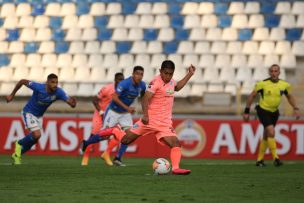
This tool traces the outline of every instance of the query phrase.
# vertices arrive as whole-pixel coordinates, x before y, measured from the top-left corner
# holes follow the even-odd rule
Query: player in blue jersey
[[[115,127],[118,123],[124,130],[130,128],[133,124],[132,115],[135,111],[135,108],[131,106],[134,101],[140,94],[143,95],[146,89],[146,84],[142,81],[144,72],[144,68],[140,66],[134,66],[132,76],[122,81],[117,85],[116,90],[112,97],[112,100],[107,109],[104,115],[103,128]],[[127,148],[127,145],[121,145],[119,151],[117,155],[114,159],[114,164],[118,166],[125,166],[121,161],[122,156],[125,152]],[[83,141],[82,146],[82,151],[85,151],[85,149],[88,145],[99,142],[99,141],[104,140],[99,135],[95,135],[90,137],[87,141]],[[103,154],[102,157],[108,165],[112,165],[111,164],[110,156],[107,149]]]
[[[25,153],[30,150],[32,146],[36,144],[41,136],[42,122],[42,117],[45,112],[50,105],[57,100],[62,100],[64,101],[73,108],[76,106],[76,102],[75,98],[67,96],[67,95],[62,89],[58,87],[58,79],[57,75],[53,74],[48,74],[47,80],[45,84],[35,82],[23,79],[18,82],[10,95],[5,97],[7,102],[11,102],[19,89],[24,85],[34,91],[32,95],[25,106],[22,111],[22,119],[26,128],[31,132],[21,140],[15,142],[15,150],[13,154],[12,153],[13,164],[17,165],[21,165],[21,155]]]

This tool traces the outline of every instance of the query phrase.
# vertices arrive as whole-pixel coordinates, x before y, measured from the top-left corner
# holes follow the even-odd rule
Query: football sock
[[[119,151],[116,157],[117,159],[121,160],[121,158],[126,151],[128,146],[129,145],[121,144]]]
[[[277,154],[276,147],[276,143],[274,138],[270,137],[268,137],[267,142],[270,150],[272,154],[273,159],[279,159],[278,155]]]
[[[114,147],[115,147],[119,144],[118,140],[114,139],[111,139],[108,143],[108,145],[106,151],[108,154],[111,154],[112,151]]]
[[[170,156],[172,164],[172,170],[178,169],[179,167],[179,165],[181,157],[181,148],[179,147],[173,147],[172,149],[171,147],[171,152]]]
[[[36,144],[37,140],[35,139],[31,133],[29,134],[22,139],[17,142],[21,145],[22,145],[22,149],[21,154],[23,154],[30,150],[33,145]]]
[[[93,135],[93,134],[89,137],[90,138],[83,143],[86,145],[88,145],[100,142],[101,141],[105,139],[102,137],[98,134],[99,135]]]
[[[263,160],[267,147],[268,147],[267,140],[262,139],[259,146],[258,158],[257,161],[259,161]]]

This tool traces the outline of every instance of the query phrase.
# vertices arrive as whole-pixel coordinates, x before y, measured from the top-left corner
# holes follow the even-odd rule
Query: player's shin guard
[[[83,156],[81,164],[83,166],[85,166],[89,164],[89,155],[93,147],[93,145],[89,145],[86,149],[83,155]]]
[[[171,152],[170,156],[172,164],[172,170],[178,169],[179,167],[180,162],[181,158],[181,148],[179,147],[173,147],[172,149],[171,147]]]
[[[264,159],[264,157],[267,147],[268,147],[267,140],[262,139],[259,146],[259,149],[257,161],[260,161]]]
[[[275,139],[271,137],[268,137],[267,142],[273,158],[275,161],[275,159],[279,159],[278,154],[277,156],[276,144]]]
[[[31,133],[25,137],[18,142],[22,147],[21,155],[22,154],[23,154],[30,150],[32,146],[36,144],[37,142],[37,141],[33,136]]]

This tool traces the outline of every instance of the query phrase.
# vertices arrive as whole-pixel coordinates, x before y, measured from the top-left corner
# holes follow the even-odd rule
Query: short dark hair
[[[273,64],[268,68],[271,69],[273,67],[278,67],[280,70],[280,66],[277,64]]]
[[[174,71],[175,69],[175,65],[173,61],[169,60],[166,60],[162,62],[161,66],[161,70],[166,69],[170,69]]]
[[[124,77],[123,73],[119,72],[118,71],[115,75],[115,80],[119,78],[117,77],[123,77],[124,79]]]
[[[133,72],[134,74],[137,70],[144,71],[144,68],[141,66],[136,66],[133,68]]]
[[[56,79],[58,79],[58,76],[56,74],[52,73],[47,76],[47,80]]]

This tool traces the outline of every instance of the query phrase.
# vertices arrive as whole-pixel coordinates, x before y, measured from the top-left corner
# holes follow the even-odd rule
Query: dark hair
[[[47,76],[47,80],[56,79],[58,79],[58,76],[56,74],[52,73]]]
[[[161,66],[161,70],[166,69],[164,68],[169,69],[170,69],[174,71],[175,69],[175,65],[173,61],[169,60],[166,60],[162,62]]]
[[[271,69],[273,67],[278,67],[280,70],[280,66],[277,64],[273,64],[268,68]]]
[[[133,68],[133,72],[134,74],[137,70],[144,71],[144,68],[141,66],[136,66]]]
[[[119,72],[118,71],[115,75],[115,80],[119,78],[117,77],[123,77],[124,79],[124,77],[123,73]]]

